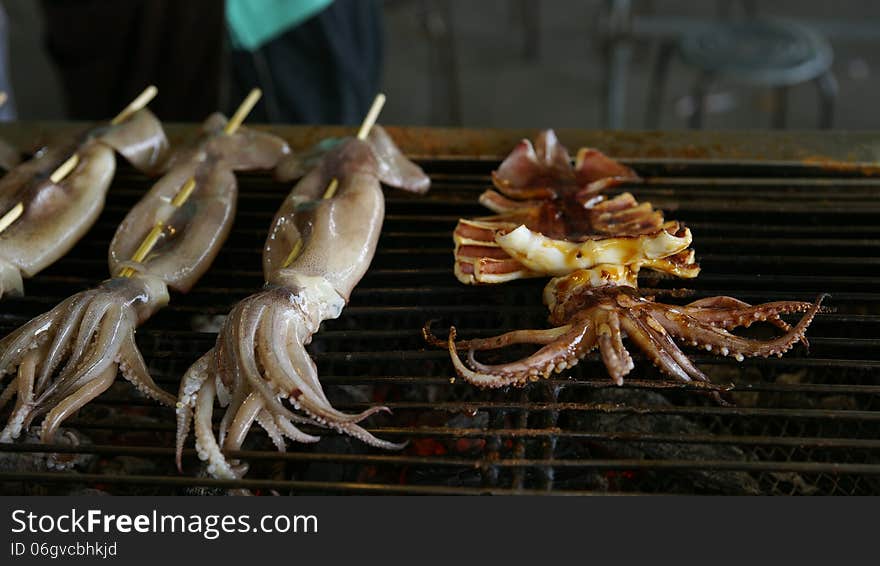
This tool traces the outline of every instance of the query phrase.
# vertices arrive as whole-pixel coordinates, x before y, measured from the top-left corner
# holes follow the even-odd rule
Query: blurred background
[[[165,120],[201,120],[211,109],[235,107],[243,91],[256,84],[268,92],[258,121],[301,123],[355,123],[379,87],[390,97],[382,118],[388,124],[483,127],[554,127],[650,129],[730,129],[791,128],[880,129],[880,114],[874,110],[880,87],[880,1],[593,0],[311,0],[188,1],[136,0],[2,0],[8,44],[8,79],[13,97],[4,109],[6,119],[88,119],[112,116],[149,80],[160,85],[157,114]]]

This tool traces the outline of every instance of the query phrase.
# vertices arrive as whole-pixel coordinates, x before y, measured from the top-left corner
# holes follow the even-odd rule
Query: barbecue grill
[[[702,273],[695,281],[643,278],[641,286],[670,291],[664,302],[685,302],[712,295],[729,295],[751,302],[787,299],[810,300],[827,291],[834,312],[819,314],[808,333],[811,351],[799,346],[782,358],[734,360],[687,351],[717,384],[732,384],[733,407],[720,405],[699,386],[667,381],[645,358],[634,352],[636,367],[622,388],[612,385],[596,353],[565,374],[521,389],[482,391],[450,378],[454,373],[446,351],[425,346],[419,331],[426,320],[437,319],[438,332],[455,323],[463,337],[486,336],[517,328],[546,328],[546,309],[540,301],[544,279],[481,287],[462,286],[452,275],[452,230],[458,218],[487,214],[476,198],[490,184],[489,173],[519,139],[535,132],[389,128],[403,150],[420,162],[433,180],[432,192],[421,198],[387,190],[387,216],[374,262],[339,319],[326,322],[309,347],[333,405],[351,411],[382,402],[395,413],[371,417],[366,427],[381,438],[410,441],[402,452],[381,452],[330,432],[316,445],[291,445],[281,454],[255,429],[238,456],[252,465],[240,482],[206,478],[191,447],[184,453],[185,474],[175,471],[173,454],[174,414],[141,397],[122,380],[65,424],[79,440],[48,446],[26,442],[0,445],[0,491],[8,493],[208,494],[234,487],[279,494],[582,494],[597,493],[880,494],[880,295],[875,279],[880,273],[880,189],[871,134],[611,133],[559,130],[560,139],[571,148],[593,145],[636,169],[647,181],[628,190],[691,226]],[[170,304],[140,329],[136,338],[156,380],[165,389],[176,392],[180,376],[214,341],[218,317],[262,285],[260,250],[274,212],[290,189],[263,175],[241,175],[238,216],[231,236],[209,272],[189,295],[174,295]],[[117,223],[152,183],[129,168],[119,171],[98,224],[64,259],[26,283],[26,297],[3,301],[0,325],[3,334],[107,276],[106,250]],[[21,145],[71,126],[67,124],[22,124],[0,127],[0,134]],[[335,128],[273,127],[297,149],[348,130]],[[74,463],[68,470],[47,470],[46,452],[62,453]],[[196,128],[183,125],[168,128],[174,143],[194,135]]]

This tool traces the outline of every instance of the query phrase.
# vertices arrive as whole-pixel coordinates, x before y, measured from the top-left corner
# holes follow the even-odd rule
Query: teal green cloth
[[[226,0],[226,18],[232,42],[234,48],[252,51],[294,26],[306,20],[329,6],[334,0]]]

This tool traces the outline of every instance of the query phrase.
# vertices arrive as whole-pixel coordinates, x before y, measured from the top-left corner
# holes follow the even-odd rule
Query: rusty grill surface
[[[237,482],[205,478],[192,448],[185,453],[185,474],[178,474],[173,463],[174,411],[157,407],[122,380],[66,424],[87,439],[79,447],[0,443],[0,489],[5,493],[202,494],[244,486],[260,493],[565,494],[609,493],[880,494],[880,292],[876,283],[880,270],[880,180],[865,176],[873,171],[817,159],[761,162],[699,157],[633,157],[625,160],[648,178],[644,185],[622,187],[690,225],[703,274],[691,281],[642,279],[642,286],[692,290],[689,298],[662,298],[667,302],[687,302],[704,296],[729,295],[751,302],[787,299],[810,300],[827,291],[835,312],[819,315],[809,331],[810,353],[800,345],[783,358],[749,359],[742,363],[686,349],[716,383],[732,383],[735,406],[721,406],[692,386],[669,382],[633,347],[636,368],[622,388],[612,386],[596,353],[563,375],[520,389],[486,392],[449,379],[453,372],[447,352],[424,347],[419,330],[427,319],[439,319],[438,331],[454,322],[462,337],[493,335],[516,328],[546,328],[546,310],[540,299],[545,279],[484,287],[463,286],[452,276],[451,232],[458,217],[487,214],[476,201],[498,159],[461,155],[437,158],[441,135],[420,161],[434,182],[428,197],[411,197],[387,189],[387,215],[376,257],[340,319],[326,322],[310,347],[330,400],[340,409],[356,410],[379,402],[391,407],[394,415],[372,417],[367,428],[382,438],[410,441],[403,452],[381,452],[331,432],[317,445],[290,445],[287,453],[279,454],[256,428],[238,456],[252,463],[247,477]],[[189,295],[173,295],[171,304],[138,330],[138,342],[158,384],[175,393],[181,375],[215,340],[208,324],[262,285],[260,249],[272,217],[289,188],[261,175],[241,175],[239,211],[232,235],[210,271]],[[119,220],[152,183],[124,168],[111,188],[105,211],[92,231],[60,262],[26,283],[26,297],[3,302],[0,330],[4,334],[73,293],[94,285],[107,276],[106,249]],[[45,469],[46,450],[73,454],[77,465],[63,472]],[[296,147],[317,136],[313,129],[283,130]],[[403,148],[417,153],[409,137]]]

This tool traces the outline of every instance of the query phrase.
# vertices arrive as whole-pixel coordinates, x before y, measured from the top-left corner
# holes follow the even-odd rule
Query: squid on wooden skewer
[[[216,114],[206,121],[202,138],[172,159],[170,168],[123,220],[110,244],[109,261],[113,277],[95,288],[72,296],[47,313],[38,316],[0,341],[0,375],[15,375],[0,397],[0,407],[15,397],[15,405],[4,429],[0,433],[0,442],[11,442],[42,416],[40,439],[51,444],[64,420],[110,387],[119,372],[145,395],[171,407],[177,400],[155,384],[135,343],[135,329],[169,301],[168,288],[186,293],[208,268],[229,233],[236,208],[237,185],[233,170],[272,169],[289,150],[286,142],[272,135],[242,129],[233,134],[224,133],[225,118]],[[131,261],[144,238],[159,225],[163,226],[148,255],[137,261]],[[187,199],[175,203],[175,198],[190,179],[195,180]]]
[[[428,190],[429,181],[420,168],[405,158],[382,129],[376,126],[367,140],[347,139],[323,156],[317,167],[298,182],[275,216],[264,250],[263,261],[266,288],[240,302],[229,314],[213,347],[188,370],[181,383],[178,400],[177,460],[180,468],[182,449],[194,417],[196,447],[200,458],[207,461],[209,474],[222,478],[239,478],[246,472],[246,466],[228,462],[222,450],[238,450],[255,421],[266,431],[280,452],[285,449],[285,437],[298,442],[316,442],[319,438],[304,432],[295,425],[309,423],[356,437],[373,446],[392,449],[402,446],[376,438],[356,423],[384,408],[376,407],[357,414],[346,414],[334,408],[323,391],[314,363],[305,348],[323,320],[337,318],[372,260],[384,218],[384,198],[379,182],[419,194]],[[215,400],[226,408],[217,436],[211,426]],[[328,185],[336,186],[332,196],[327,192]],[[285,163],[278,170],[288,170]]]
[[[16,166],[0,179],[0,296],[21,294],[23,290],[22,277],[32,277],[65,255],[93,225],[103,209],[106,194],[116,170],[115,151],[119,153],[136,168],[145,173],[154,173],[162,166],[168,152],[168,142],[160,122],[147,108],[141,108],[119,123],[94,128],[51,144],[38,152],[33,158]],[[68,165],[74,166],[67,176],[58,173]]]

